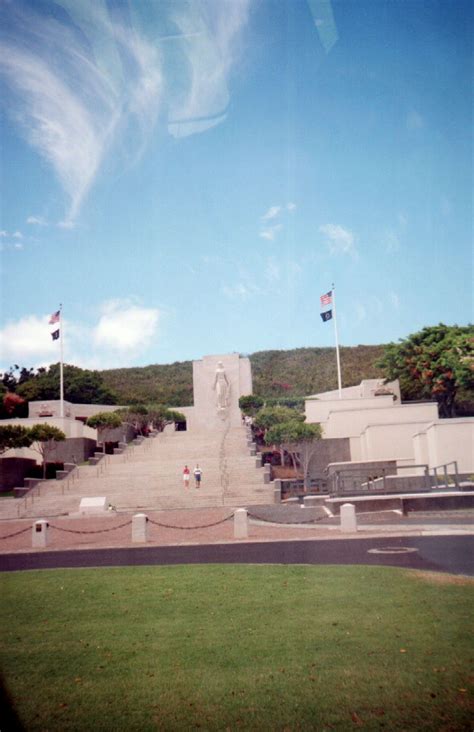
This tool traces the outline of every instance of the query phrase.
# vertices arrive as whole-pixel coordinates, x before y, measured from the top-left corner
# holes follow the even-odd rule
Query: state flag
[[[320,298],[321,307],[324,307],[328,305],[332,304],[332,290],[322,295]]]
[[[59,310],[57,311],[51,315],[49,322],[49,324],[54,324],[59,322],[60,320],[60,312]]]
[[[329,310],[325,312],[321,313],[320,314],[323,321],[323,322],[330,321],[328,320],[332,319],[332,309]]]
[[[51,333],[52,339],[54,341],[58,339],[59,339],[60,334],[60,330],[58,329]]]

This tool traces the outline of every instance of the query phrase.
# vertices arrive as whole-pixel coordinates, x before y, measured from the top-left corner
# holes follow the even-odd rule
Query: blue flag
[[[328,320],[332,319],[332,309],[329,310],[325,312],[321,313],[320,314],[323,321],[323,322],[330,321]]]

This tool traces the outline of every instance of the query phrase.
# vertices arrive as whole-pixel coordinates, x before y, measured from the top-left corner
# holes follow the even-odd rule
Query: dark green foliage
[[[155,403],[156,404],[167,404],[178,407],[192,405],[193,399],[192,372],[192,362],[177,362],[167,365],[152,365],[144,367],[127,368],[107,370],[100,372],[105,386],[117,394],[119,403],[130,405]]]
[[[287,406],[300,406],[303,402],[296,398],[337,388],[335,348],[302,348],[284,351],[263,351],[250,355],[252,370],[254,395],[264,398],[267,404],[281,404]],[[192,363],[188,361],[164,365],[108,370],[100,372],[106,386],[117,394],[118,402],[124,404],[148,403],[153,402],[178,406],[190,406],[193,402]],[[382,370],[374,365],[383,353],[383,346],[362,346],[341,348],[342,376],[343,386],[356,385],[364,378],[379,378],[383,376]]]
[[[255,395],[246,395],[239,398],[239,407],[244,414],[249,416],[253,416],[258,410],[262,408],[264,404],[264,400],[262,397]]]
[[[403,398],[407,400],[434,399],[438,402],[441,417],[456,417],[458,402],[474,402],[474,326],[459,327],[440,324],[438,326],[426,327],[421,331],[413,334],[402,340],[397,344],[392,343],[386,346],[384,354],[378,363],[384,370],[385,375],[388,380],[399,378]]]
[[[301,348],[284,351],[265,351],[254,353],[250,357],[252,367],[253,389],[254,393],[267,398],[277,398],[281,404],[285,398],[298,396],[302,397],[338,388],[335,348]],[[382,355],[384,346],[370,346],[360,345],[355,347],[342,347],[340,351],[343,387],[359,384],[362,379],[379,378],[383,375],[381,369],[374,364]]]
[[[4,425],[0,427],[0,454],[9,449],[15,448],[28,447],[30,446],[32,441],[30,429],[17,425]]]
[[[117,404],[117,397],[104,383],[103,375],[99,372],[86,370],[75,366],[64,364],[64,397],[66,401],[83,404]],[[60,368],[59,364],[53,364],[46,370],[40,370],[30,378],[16,385],[16,393],[28,401],[45,400],[58,400],[60,395],[59,390],[60,379],[59,374]]]

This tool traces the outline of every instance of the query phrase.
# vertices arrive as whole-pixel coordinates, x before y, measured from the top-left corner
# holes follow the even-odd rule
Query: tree
[[[3,409],[1,410],[3,415],[7,418],[16,417],[27,417],[28,411],[27,401],[14,392],[9,391],[4,394],[2,402]]]
[[[309,486],[309,468],[311,459],[317,448],[316,442],[321,439],[322,433],[320,424],[306,424],[300,420],[292,419],[288,421],[276,424],[267,430],[265,437],[265,441],[267,445],[277,445],[289,452],[292,458],[296,474],[298,463],[302,471],[303,475],[304,491],[306,492]]]
[[[0,455],[10,449],[17,448],[28,447],[32,444],[31,431],[27,428],[17,425],[4,425],[0,427]]]
[[[474,326],[470,325],[465,327],[440,325],[426,328],[409,336],[398,344],[392,343],[386,346],[385,353],[378,363],[383,369],[387,381],[399,378],[402,397],[408,400],[421,399],[435,399],[438,403],[440,417],[454,417],[456,413],[456,396],[461,389],[468,398],[473,398],[474,382]]]
[[[94,415],[93,415],[86,420],[86,425],[97,430],[103,444],[103,451],[105,454],[105,432],[110,429],[119,428],[122,424],[122,417],[116,412],[100,412]]]
[[[260,396],[251,394],[239,397],[239,407],[243,414],[249,416],[254,416],[264,405],[264,399]]]
[[[54,426],[45,423],[43,424],[35,424],[29,431],[32,442],[38,444],[32,448],[41,455],[43,466],[43,480],[46,476],[46,466],[48,457],[56,450],[57,443],[66,439],[65,433],[61,430]]]
[[[186,418],[184,414],[177,411],[171,410],[164,406],[159,406],[150,410],[151,421],[154,428],[161,432],[162,432],[167,425],[179,422],[185,422]]]
[[[117,404],[117,398],[104,384],[102,375],[97,371],[91,371],[74,366],[64,364],[64,399],[73,403],[108,404]],[[26,378],[28,370],[22,368],[19,379],[15,383],[15,391],[28,401],[36,400],[59,400],[60,367],[59,363],[51,365],[48,369],[39,369],[37,373]],[[22,382],[22,373],[25,378]]]

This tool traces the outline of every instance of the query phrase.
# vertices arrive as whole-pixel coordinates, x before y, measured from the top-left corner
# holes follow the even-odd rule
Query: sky
[[[86,368],[102,369],[195,359],[210,354],[335,345],[334,321],[322,322],[320,296],[334,287],[340,345],[388,343],[440,322],[463,325],[472,322],[472,82],[473,6],[470,0],[135,0],[0,0],[0,371],[16,364],[33,368],[59,361],[60,340],[52,341],[49,316],[61,307],[64,361]]]

